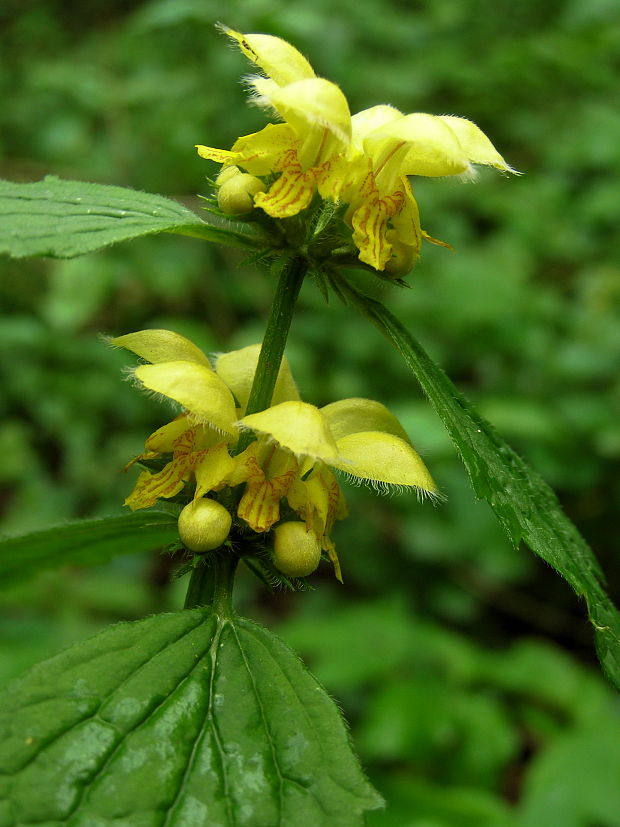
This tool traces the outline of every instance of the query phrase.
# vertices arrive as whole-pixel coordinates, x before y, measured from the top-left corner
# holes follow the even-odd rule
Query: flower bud
[[[311,530],[307,530],[305,523],[294,521],[282,523],[274,529],[274,550],[273,561],[276,568],[286,575],[292,577],[303,577],[312,573],[318,566],[321,556],[321,546],[316,536]]]
[[[221,170],[216,179],[215,182],[218,187],[221,186],[229,180],[238,175],[241,174],[241,170],[236,165],[232,165],[228,166],[224,166]]]
[[[385,266],[385,272],[389,277],[400,278],[408,274],[413,267],[418,257],[419,252],[417,248],[410,245],[405,244],[398,238],[395,230],[391,229],[387,231],[386,237],[388,241],[392,246],[391,258],[387,262]]]
[[[266,188],[263,182],[258,178],[249,174],[239,172],[224,180],[218,191],[218,205],[222,212],[229,214],[242,214],[252,211],[254,204],[254,196],[259,192],[264,192]]]
[[[178,529],[180,538],[187,549],[197,552],[203,552],[215,549],[222,545],[228,536],[231,527],[232,519],[230,513],[219,503],[213,499],[203,498],[185,505],[179,516]]]

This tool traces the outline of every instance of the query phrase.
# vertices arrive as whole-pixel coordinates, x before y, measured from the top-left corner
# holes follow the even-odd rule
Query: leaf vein
[[[158,703],[148,709],[144,717],[128,730],[121,734],[115,746],[105,757],[103,761],[86,783],[81,786],[77,801],[67,814],[67,818],[72,819],[84,802],[85,795],[92,786],[105,771],[129,735],[138,731],[153,715],[157,711],[170,701],[194,672],[202,664],[204,656],[211,646],[213,641],[210,641],[208,646],[202,652],[198,660],[179,681],[173,691]],[[168,643],[154,654],[159,654],[171,646],[175,645],[201,625],[203,618],[196,624],[173,641]],[[128,679],[138,673],[149,661],[145,662],[117,687],[105,700],[111,699]]]

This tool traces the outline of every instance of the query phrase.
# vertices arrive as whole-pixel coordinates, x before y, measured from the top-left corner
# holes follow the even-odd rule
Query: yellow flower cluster
[[[353,478],[379,487],[400,486],[430,495],[436,494],[435,484],[397,419],[379,402],[358,398],[346,399],[319,408],[301,401],[286,360],[282,362],[270,408],[247,416],[246,408],[261,346],[254,345],[215,357],[214,368],[204,353],[185,337],[167,330],[146,330],[112,339],[110,344],[128,349],[149,363],[137,366],[132,374],[141,387],[182,406],[182,413],[147,438],[144,452],[130,463],[170,456],[164,467],[156,473],[143,470],[125,504],[133,510],[153,506],[159,498],[175,497],[189,484],[194,484],[193,501],[228,487],[243,486],[235,514],[255,532],[264,533],[280,522],[281,500],[298,515],[332,561],[339,578],[340,568],[330,533],[335,521],[346,516],[345,500],[332,468]],[[257,438],[239,454],[235,450],[241,431],[249,430]]]
[[[394,276],[405,275],[417,260],[423,239],[441,244],[421,229],[418,208],[408,176],[449,176],[472,172],[472,164],[488,165],[505,172],[513,172],[482,131],[468,119],[452,116],[438,116],[422,113],[404,114],[390,105],[378,105],[351,115],[346,97],[334,83],[316,76],[310,64],[295,48],[280,38],[261,34],[244,34],[225,28],[226,34],[236,42],[242,51],[265,75],[247,78],[254,101],[283,121],[269,125],[257,133],[238,138],[230,151],[197,145],[200,156],[228,166],[240,167],[252,176],[278,176],[268,188],[257,186],[252,203],[274,218],[292,217],[307,207],[317,191],[322,198],[347,205],[345,216],[361,261]]]

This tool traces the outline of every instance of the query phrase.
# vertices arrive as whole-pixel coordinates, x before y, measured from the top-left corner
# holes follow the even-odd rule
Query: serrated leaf
[[[431,359],[395,316],[379,302],[362,294],[349,284],[341,282],[347,297],[366,315],[399,351],[446,427],[466,467],[476,495],[487,500],[515,545],[522,540],[537,554],[565,578],[579,596],[585,598],[589,616],[594,628],[599,659],[608,677],[620,688],[620,614],[605,592],[603,576],[593,553],[574,525],[563,512],[553,491],[501,437],[458,390],[447,376]]]
[[[94,251],[115,243],[154,233],[170,232],[248,249],[256,249],[256,242],[251,236],[226,228],[207,224],[191,211],[173,200],[157,195],[116,186],[61,180],[54,176],[48,176],[40,182],[28,183],[0,181],[0,253],[6,253],[14,257],[43,256],[70,258]]]
[[[0,696],[0,826],[13,827],[26,823],[62,824],[71,827],[205,827],[267,827],[297,825],[353,827],[363,824],[363,810],[379,807],[382,800],[365,779],[350,746],[346,729],[334,703],[286,646],[266,630],[245,619],[218,616],[207,609],[195,609],[117,625],[39,665]]]
[[[167,545],[178,538],[177,517],[166,511],[143,511],[134,513],[76,521],[20,536],[0,539],[0,585],[6,586],[35,575],[42,569],[68,565],[94,565],[106,562],[118,555],[153,550]]]

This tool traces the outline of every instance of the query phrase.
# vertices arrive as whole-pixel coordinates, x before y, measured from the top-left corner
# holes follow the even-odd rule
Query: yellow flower
[[[254,345],[216,357],[214,369],[205,355],[183,336],[166,330],[146,330],[112,339],[110,344],[130,350],[151,363],[140,365],[132,373],[142,387],[182,406],[182,413],[147,438],[144,452],[132,462],[172,455],[161,471],[142,471],[126,503],[132,510],[153,506],[158,499],[176,496],[188,483],[195,483],[194,500],[225,487],[244,485],[236,513],[254,532],[265,533],[281,520],[282,501],[303,520],[330,558],[340,579],[340,568],[330,533],[335,521],[346,516],[346,503],[333,471],[339,471],[357,482],[366,482],[380,489],[395,486],[431,496],[436,494],[435,484],[397,419],[379,402],[360,398],[347,399],[319,408],[300,400],[286,359],[281,366],[270,408],[247,416],[245,412],[261,346]],[[250,430],[257,438],[243,452],[233,453],[241,430]]]
[[[347,151],[351,140],[351,118],[347,100],[339,88],[329,81],[316,77],[312,67],[296,49],[281,39],[266,35],[244,35],[226,28],[226,33],[237,42],[245,55],[267,74],[267,78],[258,76],[247,78],[254,102],[281,118],[285,123],[269,125],[259,132],[237,139],[230,152],[197,145],[200,156],[227,165],[237,165],[253,175],[259,176],[277,172],[279,176],[266,193],[257,193],[253,203],[275,218],[285,218],[296,214],[308,206],[319,184],[329,173],[331,160]]]
[[[418,256],[422,238],[442,245],[421,229],[418,208],[407,176],[440,177],[475,173],[472,164],[490,165],[504,172],[513,172],[483,132],[469,120],[453,116],[436,116],[423,113],[403,114],[392,106],[380,105],[357,113],[352,120],[354,148],[352,154],[353,159],[344,186],[344,199],[349,205],[347,217],[353,228],[353,239],[360,252],[360,259],[382,271],[391,259],[390,224],[396,239],[411,249],[413,261]]]
[[[258,344],[217,358],[215,371],[201,350],[180,334],[164,330],[146,330],[111,339],[111,345],[126,348],[150,363],[138,366],[131,374],[141,387],[182,406],[184,412],[149,436],[143,453],[130,462],[128,467],[142,459],[151,460],[170,453],[173,457],[157,474],[145,471],[140,474],[135,487],[124,503],[133,510],[153,506],[158,499],[176,496],[188,482],[196,482],[195,499],[223,486],[236,465],[227,448],[238,441],[239,431],[236,424],[247,403],[260,348]],[[274,401],[299,397],[287,364],[283,361],[274,393]]]
[[[253,203],[274,218],[292,217],[308,206],[317,190],[322,198],[348,205],[344,218],[353,231],[353,241],[359,252],[359,259],[376,269],[397,277],[405,274],[418,257],[422,239],[441,244],[421,229],[418,209],[408,175],[432,176],[471,175],[475,164],[491,166],[505,172],[513,172],[483,132],[469,120],[453,116],[436,116],[423,113],[404,114],[389,105],[378,105],[351,116],[346,99],[335,83],[316,77],[311,66],[295,48],[279,38],[257,34],[244,35],[224,27],[226,34],[236,41],[243,53],[267,75],[247,78],[255,102],[274,113],[284,123],[270,124],[259,132],[239,138],[229,151],[197,145],[200,156],[227,165],[235,165],[256,176],[278,176],[266,192],[257,192]]]

